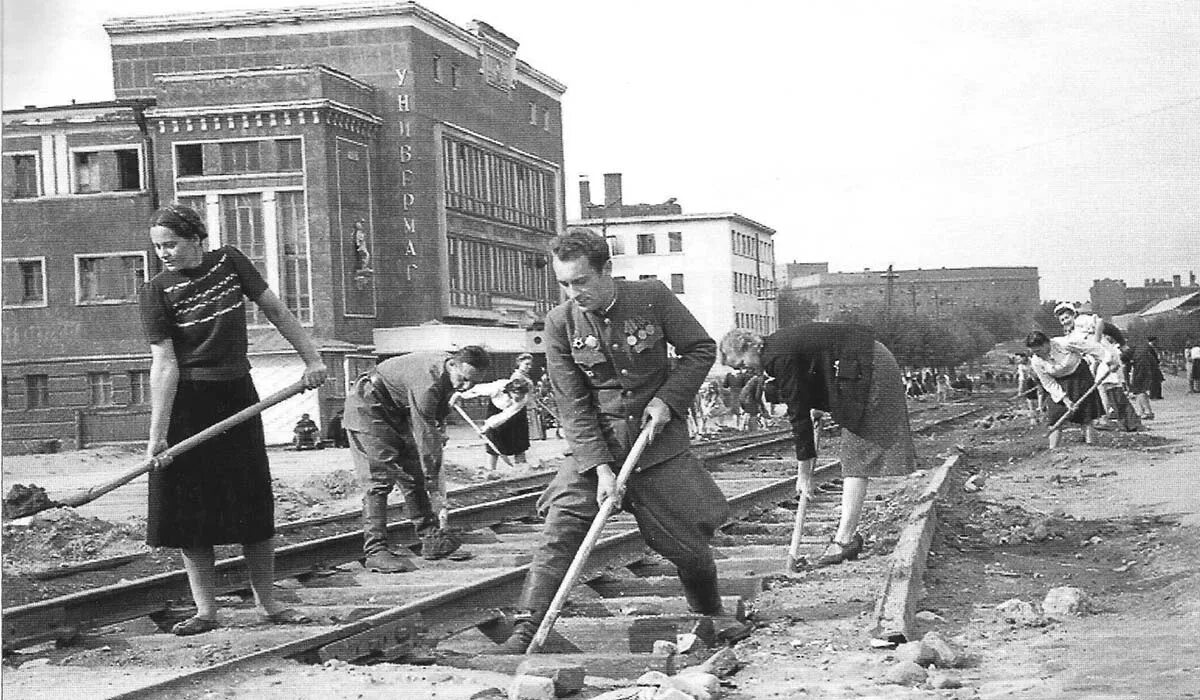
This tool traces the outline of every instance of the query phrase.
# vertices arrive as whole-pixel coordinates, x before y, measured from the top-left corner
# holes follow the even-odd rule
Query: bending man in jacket
[[[690,450],[686,416],[699,387],[716,357],[716,344],[681,302],[659,280],[614,281],[606,239],[589,229],[573,229],[552,243],[553,270],[568,299],[546,315],[547,366],[565,436],[574,456],[563,465],[537,504],[547,521],[518,605],[520,612],[512,635],[500,649],[505,653],[525,652],[604,499],[614,493],[634,516],[648,545],[675,565],[692,611],[710,616],[722,613],[716,567],[708,541],[729,515],[725,497]],[[615,476],[644,425],[650,425],[656,435],[641,457],[623,495],[615,493]],[[678,357],[673,367],[666,356],[669,342]]]

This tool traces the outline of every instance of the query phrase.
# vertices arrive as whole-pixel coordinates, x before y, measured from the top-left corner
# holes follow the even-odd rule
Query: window
[[[543,110],[542,117],[542,126],[545,131],[551,131],[551,110],[547,108]]]
[[[119,150],[115,151],[117,171],[117,182],[116,189],[122,191],[141,190],[141,172],[138,151],[130,149],[131,150]]]
[[[278,230],[280,269],[280,289],[283,302],[302,323],[312,323],[311,296],[309,282],[309,251],[306,224],[304,193],[296,191],[281,192],[276,193],[276,218]]]
[[[113,393],[113,386],[111,374],[108,372],[89,372],[87,375],[89,394],[89,406],[105,406],[112,405]]]
[[[2,408],[6,410],[13,408],[11,393],[9,387],[9,377],[2,377],[0,380],[0,387],[2,387],[0,395],[2,398]]]
[[[178,203],[188,207],[192,209],[198,213],[202,222],[207,222],[207,200],[205,196],[181,196],[177,198]],[[209,231],[210,235],[217,232]]]
[[[144,253],[123,253],[98,256],[77,256],[77,304],[136,303],[139,288],[146,280],[146,257]]]
[[[529,107],[529,124],[536,126],[538,123],[538,107],[534,102],[528,103]]]
[[[284,172],[303,171],[302,141],[298,139],[279,139],[275,141],[276,151],[276,170]]]
[[[223,173],[245,173],[261,171],[260,156],[260,141],[236,141],[232,142],[225,142],[220,144]]]
[[[39,185],[38,158],[36,154],[14,154],[4,156],[3,182],[4,186],[4,198],[11,199],[35,198],[39,196]]]
[[[682,274],[672,273],[670,278],[671,280],[671,291],[677,294],[682,294],[685,292],[684,287],[684,275]]]
[[[92,193],[99,192],[99,154],[95,152],[75,152],[74,157],[75,179],[74,193]]]
[[[447,136],[443,141],[443,159],[444,185],[447,208],[549,233],[555,233],[558,219],[556,177],[555,173]]]
[[[448,239],[448,253],[451,306],[491,308],[491,293],[498,293],[513,297],[534,300],[537,310],[546,312],[557,303],[560,297],[557,284],[542,252],[450,235]]]
[[[25,376],[26,390],[26,409],[46,408],[50,406],[48,380],[48,375],[42,374],[33,374]]]
[[[175,148],[177,173],[177,177],[194,176],[200,176],[204,174],[203,159],[203,149],[202,144],[177,144]]]
[[[451,88],[457,89],[461,87],[460,67],[456,64],[451,64],[450,75]]]
[[[650,280],[657,279],[657,275],[651,274],[639,274],[639,280]]]
[[[637,234],[637,254],[652,254],[656,252],[655,241],[655,237],[653,233]]]
[[[435,54],[432,58],[432,76],[434,82],[441,83],[443,79],[442,74],[442,70],[441,59],[439,55]]]
[[[46,281],[44,272],[45,262],[44,258],[13,258],[3,260],[3,306],[7,308],[12,307],[46,307]]]
[[[669,250],[671,252],[682,252],[683,248],[682,243],[682,232],[668,232]]]
[[[625,276],[613,276],[613,279],[623,281],[627,279]]]
[[[266,270],[266,238],[263,224],[262,193],[245,193],[220,195],[219,204],[221,215],[221,242],[239,248],[260,271]],[[266,321],[260,310],[256,308],[246,310],[248,322],[255,325],[261,325]]]
[[[150,374],[148,370],[133,370],[128,373],[130,388],[130,396],[129,403],[132,405],[143,405],[149,403],[150,391]]]
[[[623,243],[622,238],[618,235],[609,235],[605,237],[610,249],[610,255],[615,256],[624,254]]]

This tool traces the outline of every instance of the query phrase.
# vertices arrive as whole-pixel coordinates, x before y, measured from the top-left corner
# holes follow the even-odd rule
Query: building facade
[[[1132,314],[1141,311],[1158,302],[1195,292],[1200,290],[1200,285],[1194,272],[1189,272],[1187,285],[1183,283],[1182,275],[1173,275],[1170,280],[1145,278],[1143,287],[1128,287],[1123,279],[1095,279],[1089,291],[1092,311],[1105,318],[1117,315]]]
[[[585,181],[580,183],[581,211],[602,215],[571,222],[601,232],[609,241],[615,277],[625,279],[659,279],[674,292],[713,337],[718,338],[733,328],[742,328],[768,334],[778,328],[774,295],[774,230],[747,217],[734,213],[683,214],[675,202],[659,205],[625,205],[620,200],[620,174],[608,174],[606,178],[606,204],[600,208],[590,203],[590,189]],[[660,213],[667,206],[672,213]]]
[[[213,245],[235,244],[257,264],[281,298],[317,340],[333,373],[328,385],[266,413],[269,442],[286,441],[299,411],[329,418],[341,403],[348,382],[382,355],[483,342],[500,354],[538,350],[540,320],[560,296],[544,256],[547,242],[564,227],[561,112],[563,85],[517,58],[518,43],[482,21],[461,28],[415,3],[382,3],[120,19],[108,22],[116,101],[4,113],[4,310],[5,448],[15,450],[52,438],[75,443],[119,438],[130,413],[145,413],[144,373],[149,358],[138,320],[135,287],[160,269],[147,244],[146,221],[159,204],[177,200],[203,212]],[[254,377],[262,395],[293,382],[302,366],[286,342],[257,312],[249,314]],[[126,416],[107,423],[92,414]]]
[[[977,307],[1010,309],[1017,312],[1026,325],[1030,324],[1040,304],[1039,279],[1037,267],[981,267],[849,272],[802,274],[788,279],[779,294],[810,302],[817,308],[817,320],[826,321],[843,312],[870,307],[885,307],[889,302],[896,313],[910,313],[938,317],[962,313]],[[813,268],[794,263],[788,268],[806,272]]]

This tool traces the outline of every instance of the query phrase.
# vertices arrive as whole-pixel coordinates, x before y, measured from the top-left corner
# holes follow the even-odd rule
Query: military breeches
[[[631,474],[622,507],[635,517],[646,543],[655,551],[677,566],[681,576],[715,576],[716,568],[709,542],[717,528],[724,524],[729,512],[726,499],[710,475],[694,455],[686,451],[661,463]],[[538,501],[538,510],[546,518],[541,541],[534,557],[519,607],[542,612],[564,576],[599,509],[596,499],[597,478],[593,469],[580,475],[572,463],[566,462]]]
[[[348,430],[351,452],[358,478],[363,487],[365,496],[382,495],[385,499],[395,486],[399,486],[405,501],[405,515],[415,520],[419,530],[436,527],[437,520],[431,504],[418,451],[414,443],[398,433],[382,436]]]

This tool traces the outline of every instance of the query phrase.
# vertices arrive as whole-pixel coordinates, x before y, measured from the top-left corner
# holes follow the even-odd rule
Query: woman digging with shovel
[[[151,345],[151,415],[147,457],[152,458],[172,445],[259,401],[250,375],[245,300],[250,298],[305,360],[304,387],[313,388],[324,382],[328,372],[311,338],[242,252],[231,246],[208,251],[206,227],[196,211],[177,204],[159,210],[151,221],[150,238],[164,269],[140,290],[140,304],[144,330]],[[218,628],[214,545],[241,543],[252,589],[264,623],[296,624],[310,621],[305,616],[276,602],[272,595],[274,560],[273,494],[261,418],[255,416],[150,472],[146,542],[150,545],[180,548],[197,612],[171,629],[175,635],[195,635]]]
[[[1065,419],[1082,427],[1086,444],[1094,444],[1097,438],[1093,422],[1106,413],[1096,390],[1101,382],[1111,371],[1110,360],[1100,343],[1088,339],[1063,337],[1050,338],[1040,331],[1033,331],[1025,338],[1025,344],[1032,351],[1031,365],[1051,401],[1047,405],[1047,418],[1052,427],[1048,434],[1049,446],[1052,450],[1058,447],[1061,439],[1061,426]],[[1099,379],[1095,378],[1084,359],[1084,355],[1090,355],[1098,361]]]

